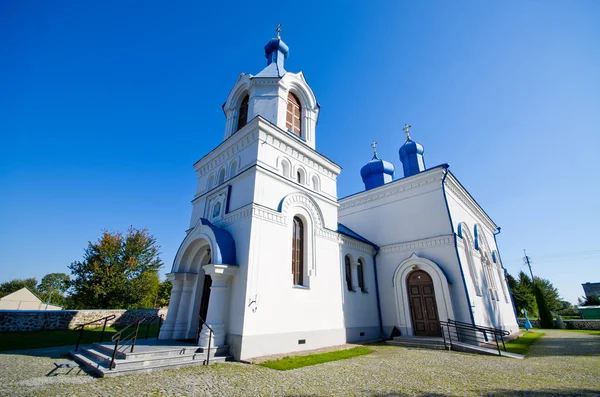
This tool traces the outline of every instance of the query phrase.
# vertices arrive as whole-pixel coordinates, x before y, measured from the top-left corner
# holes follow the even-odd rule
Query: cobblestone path
[[[369,355],[283,372],[276,371],[255,365],[235,363],[219,364],[208,367],[196,367],[103,379],[96,379],[84,374],[47,376],[57,358],[24,354],[0,354],[0,396],[9,396],[260,396],[264,395],[289,396],[303,395],[396,396],[600,396],[600,336],[576,332],[546,331],[546,335],[534,344],[525,360],[440,351],[413,349],[389,346],[373,346],[375,352]],[[57,356],[61,350],[56,350],[53,355]]]

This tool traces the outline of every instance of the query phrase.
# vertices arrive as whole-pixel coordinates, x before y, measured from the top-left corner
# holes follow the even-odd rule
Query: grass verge
[[[544,333],[531,331],[527,331],[527,332],[518,338],[505,343],[507,353],[508,352],[515,353],[525,355],[531,344],[532,344],[541,337],[545,335]]]
[[[0,351],[32,349],[71,345],[75,345],[79,336],[79,331],[65,330],[49,330],[47,331],[9,332],[3,332],[0,341]],[[100,341],[102,328],[84,329],[80,344],[89,344]],[[107,327],[103,336],[103,342],[109,342],[111,337],[120,329],[113,327]],[[149,332],[149,337],[156,337],[158,329],[158,324],[151,324]],[[145,338],[146,334],[146,326],[141,326],[138,338]],[[129,330],[124,332],[128,334]]]
[[[259,364],[259,365],[273,369],[284,371],[303,367],[328,362],[351,358],[353,357],[372,353],[374,351],[364,346],[359,346],[353,348],[311,355],[289,357],[285,357],[281,359],[268,361]]]

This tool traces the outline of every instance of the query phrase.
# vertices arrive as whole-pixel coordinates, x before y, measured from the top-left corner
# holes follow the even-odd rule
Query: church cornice
[[[330,178],[335,179],[341,170],[341,167],[326,157],[302,142],[287,132],[259,116],[258,115],[259,123],[260,140],[278,149],[287,155],[322,173]]]
[[[491,232],[493,233],[498,227],[482,208],[462,185],[454,175],[448,170],[448,177],[445,181],[445,185],[451,193],[452,192],[462,205],[474,215],[476,219],[482,220]]]
[[[447,235],[443,235],[430,238],[416,240],[407,242],[392,244],[380,247],[380,253],[390,253],[397,252],[412,251],[419,250],[427,248],[432,248],[454,244],[454,234],[449,234]]]
[[[342,245],[367,254],[370,255],[375,255],[375,249],[370,245],[366,243],[358,241],[352,238],[338,233],[339,237],[339,243]]]
[[[340,208],[341,211],[367,203],[379,200],[393,195],[402,194],[418,187],[422,187],[433,183],[438,184],[440,188],[444,173],[444,166],[438,166],[415,175],[390,182],[386,184],[376,188],[358,193],[348,197],[339,200]],[[413,190],[412,194],[419,194],[421,193]]]

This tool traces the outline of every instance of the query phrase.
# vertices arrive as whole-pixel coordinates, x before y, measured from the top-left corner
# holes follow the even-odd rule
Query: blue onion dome
[[[382,185],[393,180],[395,167],[391,163],[383,160],[378,157],[377,153],[375,153],[371,161],[361,168],[361,176],[365,185],[365,189],[368,190]]]
[[[416,142],[413,141],[409,138],[401,147],[399,150],[400,159],[406,158],[412,155],[423,155],[424,151],[424,147],[420,144]]]

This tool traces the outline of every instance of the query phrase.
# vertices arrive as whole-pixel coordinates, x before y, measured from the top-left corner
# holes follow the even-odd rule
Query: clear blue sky
[[[424,145],[426,166],[445,163],[503,230],[498,240],[505,267],[515,275],[522,267],[523,247],[533,259],[534,273],[551,280],[565,299],[574,302],[582,294],[581,282],[600,281],[600,248],[596,229],[600,219],[598,163],[600,150],[600,1],[417,2],[413,1],[275,2],[223,2],[21,1],[0,1],[0,281],[67,271],[68,264],[81,258],[88,240],[96,241],[103,229],[124,230],[130,225],[149,228],[160,243],[167,273],[189,222],[196,179],[192,164],[222,141],[225,119],[220,108],[240,72],[258,73],[265,65],[263,47],[273,35],[277,23],[283,24],[282,37],[291,48],[286,69],[304,72],[322,107],[317,132],[317,149],[343,167],[338,186],[340,198],[363,189],[359,170],[371,157],[370,141],[378,140],[380,156],[396,164],[398,178],[402,174],[397,152],[405,137],[400,128],[406,123],[413,125],[413,138]]]

